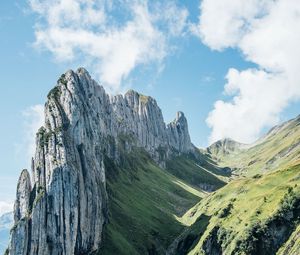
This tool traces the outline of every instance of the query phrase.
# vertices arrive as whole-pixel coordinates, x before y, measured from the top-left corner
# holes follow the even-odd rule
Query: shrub
[[[231,203],[229,203],[226,207],[221,210],[218,215],[219,218],[224,218],[226,217],[230,214],[233,207],[233,204]]]

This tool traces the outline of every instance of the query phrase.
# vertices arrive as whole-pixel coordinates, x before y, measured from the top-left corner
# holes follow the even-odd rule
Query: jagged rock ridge
[[[189,153],[195,150],[190,140],[187,123],[183,113],[178,113],[176,118],[170,125],[165,125],[161,111],[154,99],[140,94],[131,90],[124,95],[112,96],[107,95],[102,87],[97,84],[84,69],[80,68],[77,72],[69,71],[60,77],[57,86],[50,91],[45,107],[45,125],[38,131],[36,139],[36,152],[32,164],[32,185],[28,171],[23,171],[19,180],[15,205],[15,225],[11,232],[10,254],[89,254],[98,250],[101,243],[103,226],[107,219],[107,201],[104,157],[107,156],[118,162],[120,157],[119,149],[120,145],[128,151],[134,146],[141,147],[145,149],[157,163],[163,167],[166,160],[173,154]]]

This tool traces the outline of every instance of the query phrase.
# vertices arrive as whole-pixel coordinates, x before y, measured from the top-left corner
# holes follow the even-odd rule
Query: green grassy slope
[[[221,180],[222,175],[217,175],[216,167],[210,167],[205,168],[200,165],[200,163],[195,160],[191,159],[186,156],[178,156],[167,162],[166,166],[166,170],[177,177],[183,180],[194,187],[200,188],[204,190],[210,191],[218,189],[222,187],[227,183]]]
[[[229,255],[238,254],[257,255],[264,254],[295,255],[299,253],[300,187],[300,117],[292,120],[274,128],[264,137],[251,146],[237,143],[229,139],[223,141],[196,155],[183,155],[175,157],[168,161],[164,170],[159,167],[141,150],[136,150],[128,156],[125,152],[121,163],[117,165],[106,158],[107,187],[109,199],[109,221],[106,225],[103,237],[103,246],[99,254],[224,254]],[[232,169],[234,174],[233,179],[228,168]],[[207,192],[217,190],[212,193]]]
[[[190,247],[184,247],[191,254],[275,254],[280,247],[286,244],[295,247],[292,249],[299,249],[299,240],[294,237],[299,235],[299,231],[297,233],[296,226],[299,230],[300,205],[300,165],[282,169],[266,175],[258,175],[251,178],[242,178],[234,180],[224,187],[203,199],[195,206],[179,219],[184,224],[191,226],[191,233],[197,232],[197,225],[207,224],[206,229],[200,228],[198,238],[195,242],[190,242]],[[187,242],[184,235],[180,243]],[[205,223],[209,218],[209,224]],[[293,253],[281,253],[284,254],[295,254]]]
[[[242,144],[233,140],[229,138],[225,138],[218,141],[209,146],[206,150],[209,154],[213,156],[213,158],[217,160],[217,161],[221,161],[225,158],[231,154],[237,154],[241,152],[242,150],[247,148],[248,147],[246,144]]]
[[[228,166],[232,168],[237,175],[251,176],[260,173],[272,171],[279,168],[286,167],[292,164],[300,163],[300,115],[298,117],[282,124],[271,129],[267,135],[248,147],[244,145],[241,147],[237,145],[238,149],[232,150],[227,150],[228,153],[219,153],[221,150],[207,150],[208,155],[218,162],[220,166]],[[212,146],[214,149],[216,146]]]
[[[185,227],[177,218],[181,216],[190,208],[206,195],[201,189],[193,187],[186,182],[187,178],[179,178],[160,168],[148,157],[146,153],[140,150],[136,150],[132,154],[124,156],[121,163],[122,169],[107,158],[105,164],[106,167],[109,208],[109,221],[106,225],[103,237],[103,246],[99,254],[165,254],[165,250]],[[224,185],[221,181],[211,174],[205,172],[205,177],[218,187]],[[187,158],[186,163],[190,166],[192,165]],[[183,171],[188,170],[188,166],[185,165]],[[199,169],[194,169],[189,172],[195,171],[199,171]]]

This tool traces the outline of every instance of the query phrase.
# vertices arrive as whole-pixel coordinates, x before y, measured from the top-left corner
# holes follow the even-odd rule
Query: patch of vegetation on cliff
[[[47,96],[48,99],[54,98],[52,99],[58,100],[59,96],[60,98],[61,92],[60,85],[62,85],[66,87],[67,85],[67,81],[65,75],[66,74],[62,74],[60,78],[57,81],[57,85],[49,91],[48,95]]]
[[[53,99],[57,99],[59,98],[61,94],[61,90],[60,90],[59,86],[55,86],[54,88],[50,90],[47,96],[48,99],[55,98]]]

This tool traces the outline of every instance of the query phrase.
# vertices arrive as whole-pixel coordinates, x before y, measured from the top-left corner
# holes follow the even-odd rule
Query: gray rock
[[[16,200],[14,206],[14,225],[11,233],[11,241],[10,246],[11,254],[21,255],[26,254],[28,246],[29,230],[28,211],[29,213],[30,203],[31,183],[30,176],[27,170],[25,168],[21,174],[18,181],[17,187]]]
[[[190,139],[188,128],[188,124],[183,112],[177,112],[177,114],[175,120],[170,123],[167,127],[169,140],[170,145],[174,148],[179,152],[188,152],[193,150],[193,146]]]
[[[140,94],[131,90],[124,95],[110,96],[93,80],[85,69],[81,68],[77,72],[69,71],[60,77],[56,86],[49,92],[47,101],[45,105],[45,124],[38,132],[36,138],[36,152],[32,164],[32,176],[33,186],[31,190],[29,172],[22,172],[18,186],[15,208],[15,226],[11,232],[10,254],[89,254],[97,250],[101,243],[103,226],[107,221],[107,200],[104,158],[106,155],[119,163],[120,148],[130,151],[135,146],[144,148],[157,163],[163,166],[172,153],[187,153],[194,150],[189,137],[187,122],[183,114],[178,112],[176,119],[166,127],[161,111],[154,99]]]
[[[17,222],[26,216],[29,207],[31,188],[31,183],[30,176],[27,170],[25,168],[21,173],[21,174],[18,181],[16,199],[14,206],[14,219],[15,223]]]

